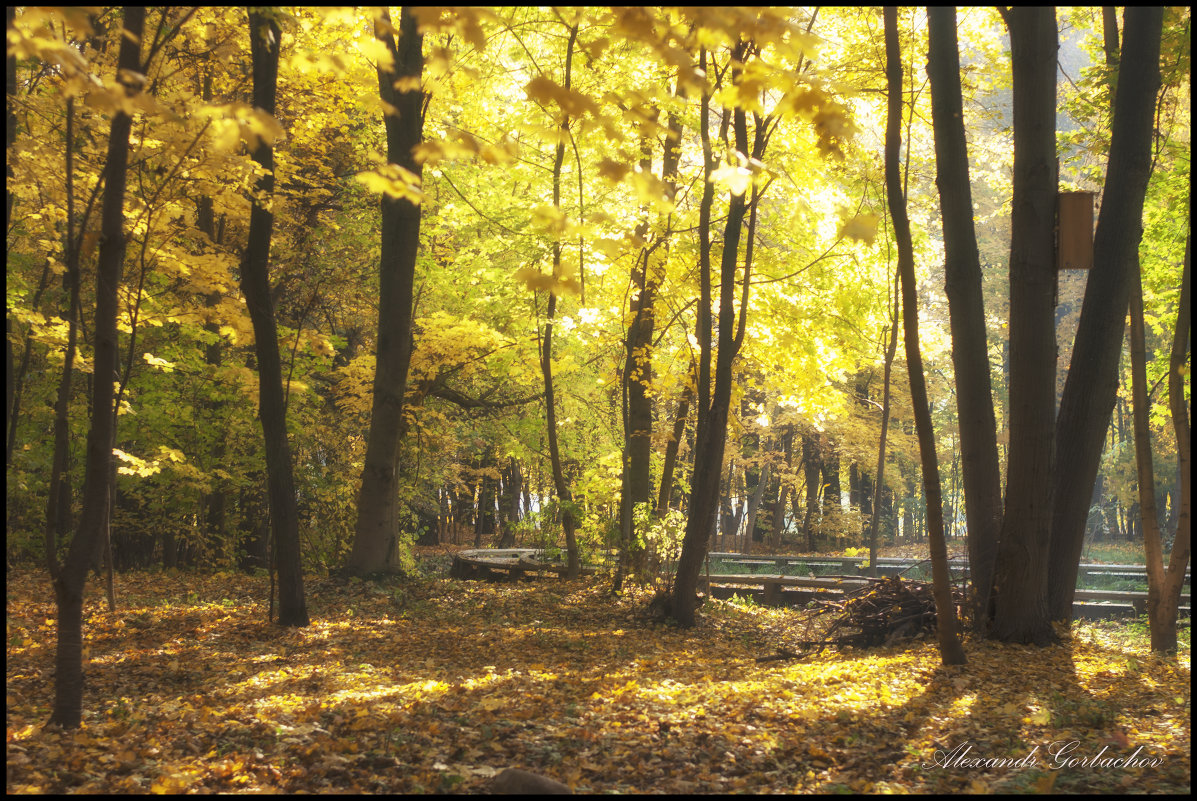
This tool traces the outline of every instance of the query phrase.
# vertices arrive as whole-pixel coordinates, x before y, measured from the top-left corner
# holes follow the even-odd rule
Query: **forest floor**
[[[118,576],[119,610],[111,614],[93,585],[87,607],[88,664],[83,728],[68,733],[45,725],[53,699],[54,605],[44,572],[13,569],[7,583],[7,792],[16,793],[271,792],[480,792],[503,767],[520,767],[563,781],[577,792],[765,793],[814,792],[1189,792],[1191,780],[1190,650],[1187,627],[1179,658],[1151,656],[1141,624],[1081,624],[1050,649],[968,641],[966,667],[942,667],[933,642],[824,654],[811,659],[757,662],[793,638],[797,611],[709,600],[695,629],[682,630],[647,617],[644,593],[613,597],[603,579],[496,584],[435,577],[381,583],[308,578],[310,627],[290,631],[265,622],[267,578],[231,573],[138,572]]]

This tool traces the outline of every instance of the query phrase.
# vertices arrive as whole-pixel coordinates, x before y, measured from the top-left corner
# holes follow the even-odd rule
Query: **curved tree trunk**
[[[885,149],[885,170],[887,195],[898,252],[898,270],[901,277],[905,350],[923,473],[923,482],[927,503],[927,519],[939,645],[942,662],[949,665],[964,664],[966,659],[959,637],[955,606],[952,599],[943,523],[941,492],[937,458],[918,338],[918,315],[912,239],[899,172],[900,131],[902,111],[902,66],[898,40],[896,7],[884,7],[888,98]]]
[[[58,618],[54,708],[49,722],[68,728],[80,727],[84,684],[82,665],[82,605],[87,571],[104,534],[110,493],[112,450],[115,435],[114,382],[118,367],[118,293],[126,245],[123,202],[126,184],[131,116],[120,110],[113,116],[106,162],[101,223],[101,241],[98,262],[94,335],[92,419],[87,441],[85,490],[82,517],[64,564],[54,581]],[[144,7],[127,7],[124,11],[118,61],[118,81],[130,97],[141,90],[136,78],[143,73],[140,56],[145,17]]]
[[[286,428],[286,406],[276,324],[269,283],[269,255],[273,224],[273,212],[255,202],[251,208],[248,240],[241,265],[241,284],[254,330],[259,379],[259,412],[265,443],[268,492],[274,548],[274,559],[279,578],[279,623],[286,626],[307,626],[309,622],[304,596],[301,557],[292,463]],[[280,29],[274,17],[253,10],[248,17],[253,74],[253,105],[268,114],[274,115],[278,72]],[[264,170],[255,187],[260,196],[270,197],[274,187],[273,147],[262,138],[251,157]]]

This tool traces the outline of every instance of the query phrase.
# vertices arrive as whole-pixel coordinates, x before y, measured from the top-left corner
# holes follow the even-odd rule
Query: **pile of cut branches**
[[[803,652],[792,656],[803,657],[819,653],[828,646],[870,648],[918,638],[935,633],[937,616],[932,583],[904,579],[894,576],[879,580],[832,601],[819,601],[807,618],[806,635],[797,643]],[[953,597],[958,609],[965,603],[962,591],[954,586]],[[833,616],[829,624],[822,625],[828,616]],[[821,630],[818,636],[810,636],[814,630]]]

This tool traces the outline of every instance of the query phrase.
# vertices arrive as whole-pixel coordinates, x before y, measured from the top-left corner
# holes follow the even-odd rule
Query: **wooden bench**
[[[856,590],[876,580],[865,577],[838,576],[832,577],[799,577],[775,574],[712,574],[700,576],[700,582],[710,594],[712,586],[737,587],[749,587],[761,590],[763,603],[767,605],[778,605],[786,588],[811,589],[830,594],[839,594]],[[1122,614],[1146,614],[1147,593],[1134,591],[1076,590],[1075,597],[1076,604],[1087,612]],[[1182,614],[1187,614],[1187,610],[1191,605],[1190,595],[1186,593],[1181,595]]]

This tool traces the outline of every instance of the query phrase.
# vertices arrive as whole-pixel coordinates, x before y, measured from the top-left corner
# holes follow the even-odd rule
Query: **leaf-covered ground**
[[[242,576],[141,573],[118,577],[121,609],[110,615],[99,597],[89,603],[86,725],[76,732],[45,728],[52,699],[54,611],[48,583],[41,572],[12,571],[7,586],[7,791],[11,792],[464,792],[482,790],[495,772],[513,765],[551,776],[582,792],[1188,792],[1190,783],[1190,659],[1187,644],[1177,660],[1149,655],[1144,634],[1111,624],[1082,627],[1061,646],[1045,649],[969,642],[966,668],[942,668],[933,644],[824,655],[813,660],[756,662],[784,643],[795,612],[709,601],[699,626],[686,632],[643,617],[644,598],[612,598],[599,580],[494,584],[434,578],[404,584],[308,580],[310,628],[289,631],[263,622],[266,579]],[[1020,765],[980,764],[1004,758]]]

